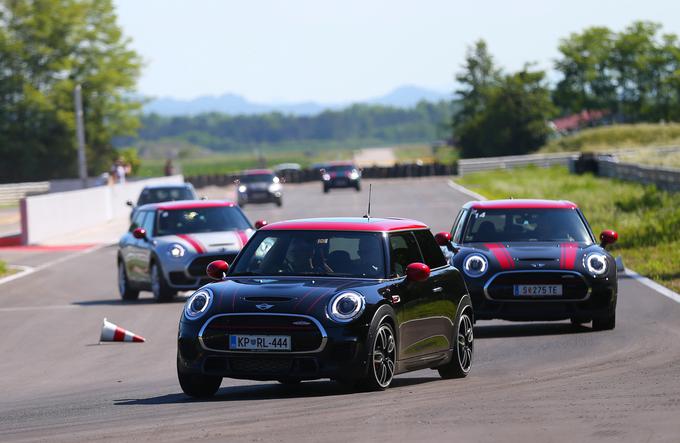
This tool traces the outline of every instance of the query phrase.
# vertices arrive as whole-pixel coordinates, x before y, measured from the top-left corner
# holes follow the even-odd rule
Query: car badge
[[[275,305],[271,305],[266,303],[264,303],[256,305],[257,308],[261,310],[267,310],[273,307]]]
[[[311,325],[311,323],[307,321],[301,320],[291,323],[294,325],[299,326],[307,326]]]
[[[531,266],[535,268],[542,268],[546,265],[543,263],[532,263]]]

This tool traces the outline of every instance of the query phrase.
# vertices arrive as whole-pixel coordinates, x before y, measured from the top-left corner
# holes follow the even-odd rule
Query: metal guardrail
[[[673,192],[680,192],[680,169],[642,165],[627,163],[622,163],[614,160],[606,159],[597,159],[597,174],[600,176],[628,181],[632,181],[648,185],[652,184],[661,189]]]
[[[49,192],[50,186],[49,182],[44,181],[42,182],[32,182],[9,184],[0,184],[0,204],[8,204],[17,203],[20,199],[29,195],[41,194]]]
[[[513,156],[489,157],[474,159],[466,159],[458,161],[458,175],[462,176],[468,173],[498,169],[506,169],[533,165],[543,167],[558,165],[568,166],[570,161],[578,157],[580,153],[576,152],[565,152],[567,153],[545,154],[536,154]]]

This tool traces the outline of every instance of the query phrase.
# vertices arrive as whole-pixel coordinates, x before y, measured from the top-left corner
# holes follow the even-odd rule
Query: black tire
[[[437,368],[441,377],[445,379],[463,378],[467,376],[471,368],[473,359],[474,347],[473,319],[470,306],[469,305],[462,309],[456,322],[456,326],[453,355],[449,362]]]
[[[118,260],[118,283],[119,293],[122,299],[126,301],[130,301],[137,300],[139,296],[139,290],[131,286],[127,274],[123,260]]]
[[[177,375],[179,383],[182,390],[188,396],[196,398],[208,398],[213,396],[219,389],[222,381],[222,377],[216,376],[209,376],[201,374],[189,374],[181,372],[178,367]]]
[[[151,291],[156,302],[163,302],[171,300],[176,295],[176,291],[169,287],[164,277],[161,269],[157,262],[152,262],[150,271],[151,283]]]
[[[323,192],[326,193],[330,192],[329,191],[329,187],[325,186],[323,188]]]
[[[275,203],[276,203],[277,207],[281,207],[282,205],[282,198],[278,198]]]
[[[592,329],[597,331],[608,330],[612,330],[615,328],[616,320],[616,315],[614,311],[607,317],[601,318],[597,318],[593,319],[592,324]]]
[[[372,324],[368,335],[369,339],[368,341],[370,353],[368,359],[369,365],[366,376],[362,379],[358,380],[356,384],[358,388],[371,391],[381,391],[387,389],[391,383],[393,379],[396,366],[396,354],[397,352],[396,339],[393,328],[385,318],[378,324]]]
[[[360,183],[357,183],[355,186],[356,191],[359,192],[361,191],[361,187]]]

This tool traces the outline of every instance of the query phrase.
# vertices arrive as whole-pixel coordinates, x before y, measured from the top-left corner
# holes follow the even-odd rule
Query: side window
[[[143,227],[144,218],[146,214],[146,211],[138,211],[135,215],[130,226],[129,231],[130,232],[134,231],[135,229],[139,227]]]
[[[432,269],[444,266],[448,263],[447,262],[443,254],[441,249],[437,244],[433,236],[429,230],[419,230],[417,231],[413,231],[419,245],[425,260],[425,263]]]
[[[454,225],[454,230],[452,234],[454,243],[462,243],[462,233],[465,222],[467,218],[468,212],[467,210],[462,210],[460,213],[455,226]]]
[[[146,231],[148,236],[154,236],[154,232],[155,212],[149,211],[144,211],[146,215],[146,217],[143,222],[142,226]]]
[[[405,275],[406,267],[411,263],[423,261],[415,238],[411,232],[402,232],[404,233],[391,234],[389,238],[390,258],[390,273],[392,277],[399,277]]]

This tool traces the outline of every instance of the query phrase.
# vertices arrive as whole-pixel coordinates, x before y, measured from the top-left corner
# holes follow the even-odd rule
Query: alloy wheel
[[[457,351],[461,369],[466,373],[470,370],[472,361],[474,342],[473,344],[474,338],[472,322],[467,312],[463,312],[460,318],[457,337]]]
[[[387,324],[384,324],[378,329],[373,351],[373,370],[376,383],[382,388],[388,387],[392,380],[394,373],[395,367],[396,349],[394,337],[392,330]]]

